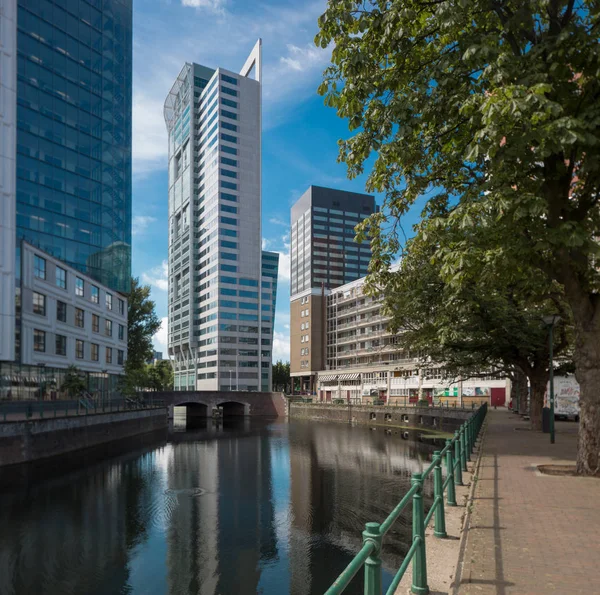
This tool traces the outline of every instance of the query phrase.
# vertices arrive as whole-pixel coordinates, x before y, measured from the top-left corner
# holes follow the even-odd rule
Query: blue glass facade
[[[17,165],[17,244],[23,239],[117,291],[129,292],[131,266],[131,105],[132,97],[132,0],[18,0]]]

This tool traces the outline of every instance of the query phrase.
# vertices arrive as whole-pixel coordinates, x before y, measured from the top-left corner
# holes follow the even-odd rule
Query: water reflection
[[[409,486],[411,472],[423,469],[433,448],[365,428],[295,421],[255,424],[247,421],[220,423],[200,419],[193,427],[173,426],[167,443],[111,460],[0,495],[0,594],[138,593],[203,594],[306,594],[323,592],[360,547],[360,534],[367,520],[383,520]],[[407,514],[387,539],[383,566],[396,569],[408,547],[411,520]],[[362,591],[359,577],[350,593]]]

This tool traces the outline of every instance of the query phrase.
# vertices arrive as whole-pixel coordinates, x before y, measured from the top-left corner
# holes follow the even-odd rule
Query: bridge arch
[[[183,400],[182,402],[174,402],[173,407],[185,407],[186,417],[187,419],[200,418],[205,418],[209,416],[213,412],[210,412],[207,404],[196,401]]]
[[[250,414],[250,409],[249,404],[237,401],[229,400],[217,403],[217,406],[220,411],[223,418],[240,417],[246,416]]]

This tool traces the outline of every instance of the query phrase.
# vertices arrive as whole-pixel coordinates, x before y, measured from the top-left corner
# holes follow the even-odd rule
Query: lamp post
[[[551,445],[555,443],[554,405],[554,385],[553,362],[553,329],[556,323],[560,320],[560,316],[556,315],[552,315],[548,316],[544,316],[543,321],[548,329],[549,333],[549,388],[550,410],[550,439]]]

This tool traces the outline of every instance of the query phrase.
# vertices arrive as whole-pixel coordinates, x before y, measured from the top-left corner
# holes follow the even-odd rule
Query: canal
[[[179,423],[166,434],[143,447],[75,470],[54,469],[42,479],[38,473],[19,483],[0,475],[0,595],[160,594],[247,595],[256,593],[305,595],[323,593],[360,547],[360,535],[366,521],[382,521],[410,486],[410,474],[425,467],[434,447],[386,430],[300,420],[251,423],[247,422],[210,423],[189,429]],[[409,546],[411,518],[408,509],[388,535],[384,551],[384,588],[388,585]],[[347,593],[362,593],[362,572]],[[431,504],[432,486],[426,485],[426,508]]]

